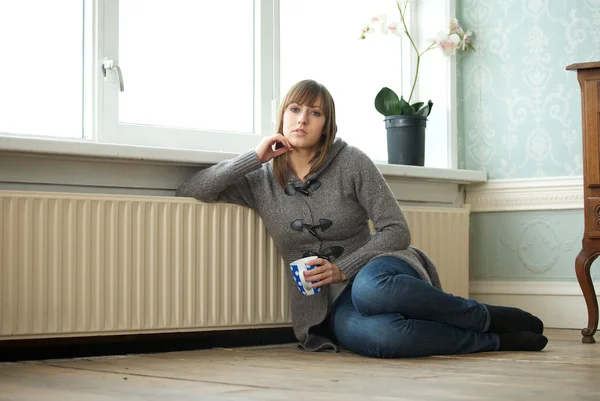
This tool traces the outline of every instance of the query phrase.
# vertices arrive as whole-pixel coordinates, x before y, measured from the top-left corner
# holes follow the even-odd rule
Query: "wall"
[[[460,167],[468,169],[487,170],[489,179],[576,175],[582,174],[581,147],[581,113],[579,89],[574,72],[566,71],[565,67],[571,63],[600,60],[600,0],[464,0],[459,3],[459,20],[474,33],[477,52],[463,54],[459,61],[459,129]]]
[[[458,60],[459,134],[459,167],[486,171],[491,182],[504,179],[508,190],[525,179],[541,180],[536,190],[541,190],[556,177],[570,177],[581,180],[582,170],[581,112],[580,93],[575,72],[564,70],[568,64],[600,60],[600,0],[463,0],[458,2],[458,20],[474,33],[477,52],[463,55]],[[574,260],[580,249],[583,219],[582,205],[553,211],[541,204],[524,212],[509,201],[504,204],[501,212],[478,212],[476,207],[472,216],[471,249],[471,268],[472,292],[475,297],[536,308],[536,300],[526,298],[542,286],[544,296],[555,295],[554,301],[584,307],[575,279]],[[582,328],[586,317],[581,314],[574,319],[566,318],[552,324]],[[558,301],[557,283],[569,287],[570,302]],[[595,278],[600,278],[597,265],[592,267]],[[531,191],[529,199],[535,204],[535,194]],[[553,188],[547,187],[547,196],[552,196]],[[579,196],[579,189],[571,195]]]

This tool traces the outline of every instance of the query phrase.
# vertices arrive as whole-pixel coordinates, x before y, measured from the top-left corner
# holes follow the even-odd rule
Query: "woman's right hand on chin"
[[[265,163],[276,157],[280,156],[288,151],[292,150],[291,144],[286,137],[281,134],[276,134],[271,136],[263,138],[263,139],[258,145],[255,149],[255,151],[261,163]]]

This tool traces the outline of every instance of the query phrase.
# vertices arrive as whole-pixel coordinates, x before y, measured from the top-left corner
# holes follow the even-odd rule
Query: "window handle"
[[[124,90],[124,86],[122,74],[120,67],[113,62],[115,61],[110,59],[106,59],[103,61],[102,68],[105,79],[107,77],[107,73],[108,71],[112,71],[116,72],[119,82],[120,91],[123,92]]]

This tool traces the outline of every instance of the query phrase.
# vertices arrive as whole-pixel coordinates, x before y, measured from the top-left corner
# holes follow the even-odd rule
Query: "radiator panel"
[[[281,258],[259,217],[248,208],[225,204],[208,204],[185,198],[8,191],[0,191],[0,340],[7,339],[272,327],[290,326],[291,320],[288,292],[290,288]],[[404,207],[411,228],[414,245],[424,250],[437,263],[446,291],[466,297],[468,289],[468,210]]]
[[[404,207],[403,209],[411,230],[412,245],[424,251],[436,266],[444,291],[466,298],[469,294],[469,216],[470,212],[468,208],[439,208],[417,207]]]

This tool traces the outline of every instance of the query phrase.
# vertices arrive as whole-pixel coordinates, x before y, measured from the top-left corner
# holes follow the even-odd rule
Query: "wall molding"
[[[587,308],[579,284],[571,281],[470,281],[470,298],[489,304],[519,307],[541,318],[546,327],[557,328],[582,329],[587,326]],[[600,283],[596,279],[595,288],[600,288]],[[600,338],[600,334],[595,337]]]
[[[553,177],[501,180],[493,180],[480,184],[468,185],[466,191],[466,203],[471,205],[472,212],[522,211],[531,210],[550,210],[583,209],[583,177],[578,175],[573,177]]]

